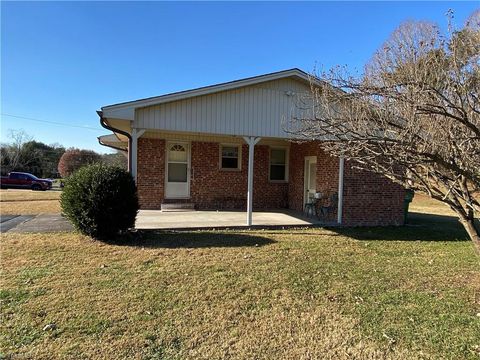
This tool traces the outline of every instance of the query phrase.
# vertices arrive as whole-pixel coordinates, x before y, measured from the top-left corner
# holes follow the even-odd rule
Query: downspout
[[[99,115],[100,119],[100,123],[102,127],[113,132],[115,132],[123,135],[127,137],[128,139],[128,171],[131,172],[132,155],[130,149],[131,151],[132,143],[132,139],[131,135],[127,132],[119,129],[114,128],[107,124],[104,118],[103,117],[103,112],[101,111],[97,111],[98,116]]]

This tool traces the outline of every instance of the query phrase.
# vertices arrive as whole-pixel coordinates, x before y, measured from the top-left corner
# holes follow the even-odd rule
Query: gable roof
[[[107,112],[106,117],[108,117],[108,112],[111,111],[115,113],[119,111],[124,114],[133,113],[135,109],[189,98],[238,88],[253,85],[264,82],[285,78],[295,78],[307,82],[313,81],[319,83],[321,81],[296,67],[291,69],[285,70],[257,76],[217,84],[194,89],[171,93],[159,96],[152,97],[131,101],[114,104],[102,107],[102,111]]]

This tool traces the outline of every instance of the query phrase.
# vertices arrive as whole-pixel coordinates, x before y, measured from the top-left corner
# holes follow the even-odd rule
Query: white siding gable
[[[292,78],[284,78],[239,88],[190,98],[136,109],[133,127],[158,130],[246,136],[256,136],[285,138],[290,136],[284,131],[293,115],[301,115],[302,111],[299,105],[299,99],[304,99],[310,90],[309,84]]]

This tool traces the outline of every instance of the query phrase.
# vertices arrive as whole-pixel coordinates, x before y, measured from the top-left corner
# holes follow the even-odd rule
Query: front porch
[[[305,227],[323,225],[336,225],[336,223],[329,224],[323,223],[316,218],[308,218],[304,217],[297,212],[285,210],[285,211],[258,211],[253,212],[253,226],[247,226],[245,220],[246,215],[244,211],[181,211],[163,212],[159,210],[140,210],[137,216],[136,225],[136,229],[143,230],[182,230],[213,229],[271,228],[294,227]]]
[[[150,131],[138,139],[137,168],[137,184],[141,210],[180,209],[184,207],[205,211],[244,210],[248,215],[252,210],[264,212],[271,209],[275,211],[292,210],[302,213],[315,192],[326,194],[339,193],[339,160],[328,156],[321,149],[318,143],[293,143],[283,139],[268,139],[208,136],[196,134],[192,135],[159,133]],[[249,216],[245,216],[243,225],[257,225]],[[333,216],[337,219],[336,210]]]

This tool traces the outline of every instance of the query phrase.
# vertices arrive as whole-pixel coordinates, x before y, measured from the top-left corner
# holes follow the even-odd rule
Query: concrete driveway
[[[137,217],[136,224],[136,229],[187,229],[228,228],[247,228],[246,223],[246,212],[240,211],[175,211],[163,212],[159,210],[140,210]],[[316,219],[306,219],[293,212],[271,212],[253,212],[253,227],[295,227],[310,226],[317,223]]]
[[[6,232],[29,233],[38,233],[55,232],[72,231],[73,227],[70,222],[59,214],[40,214],[38,215],[4,215],[0,216],[0,230],[2,233]]]

